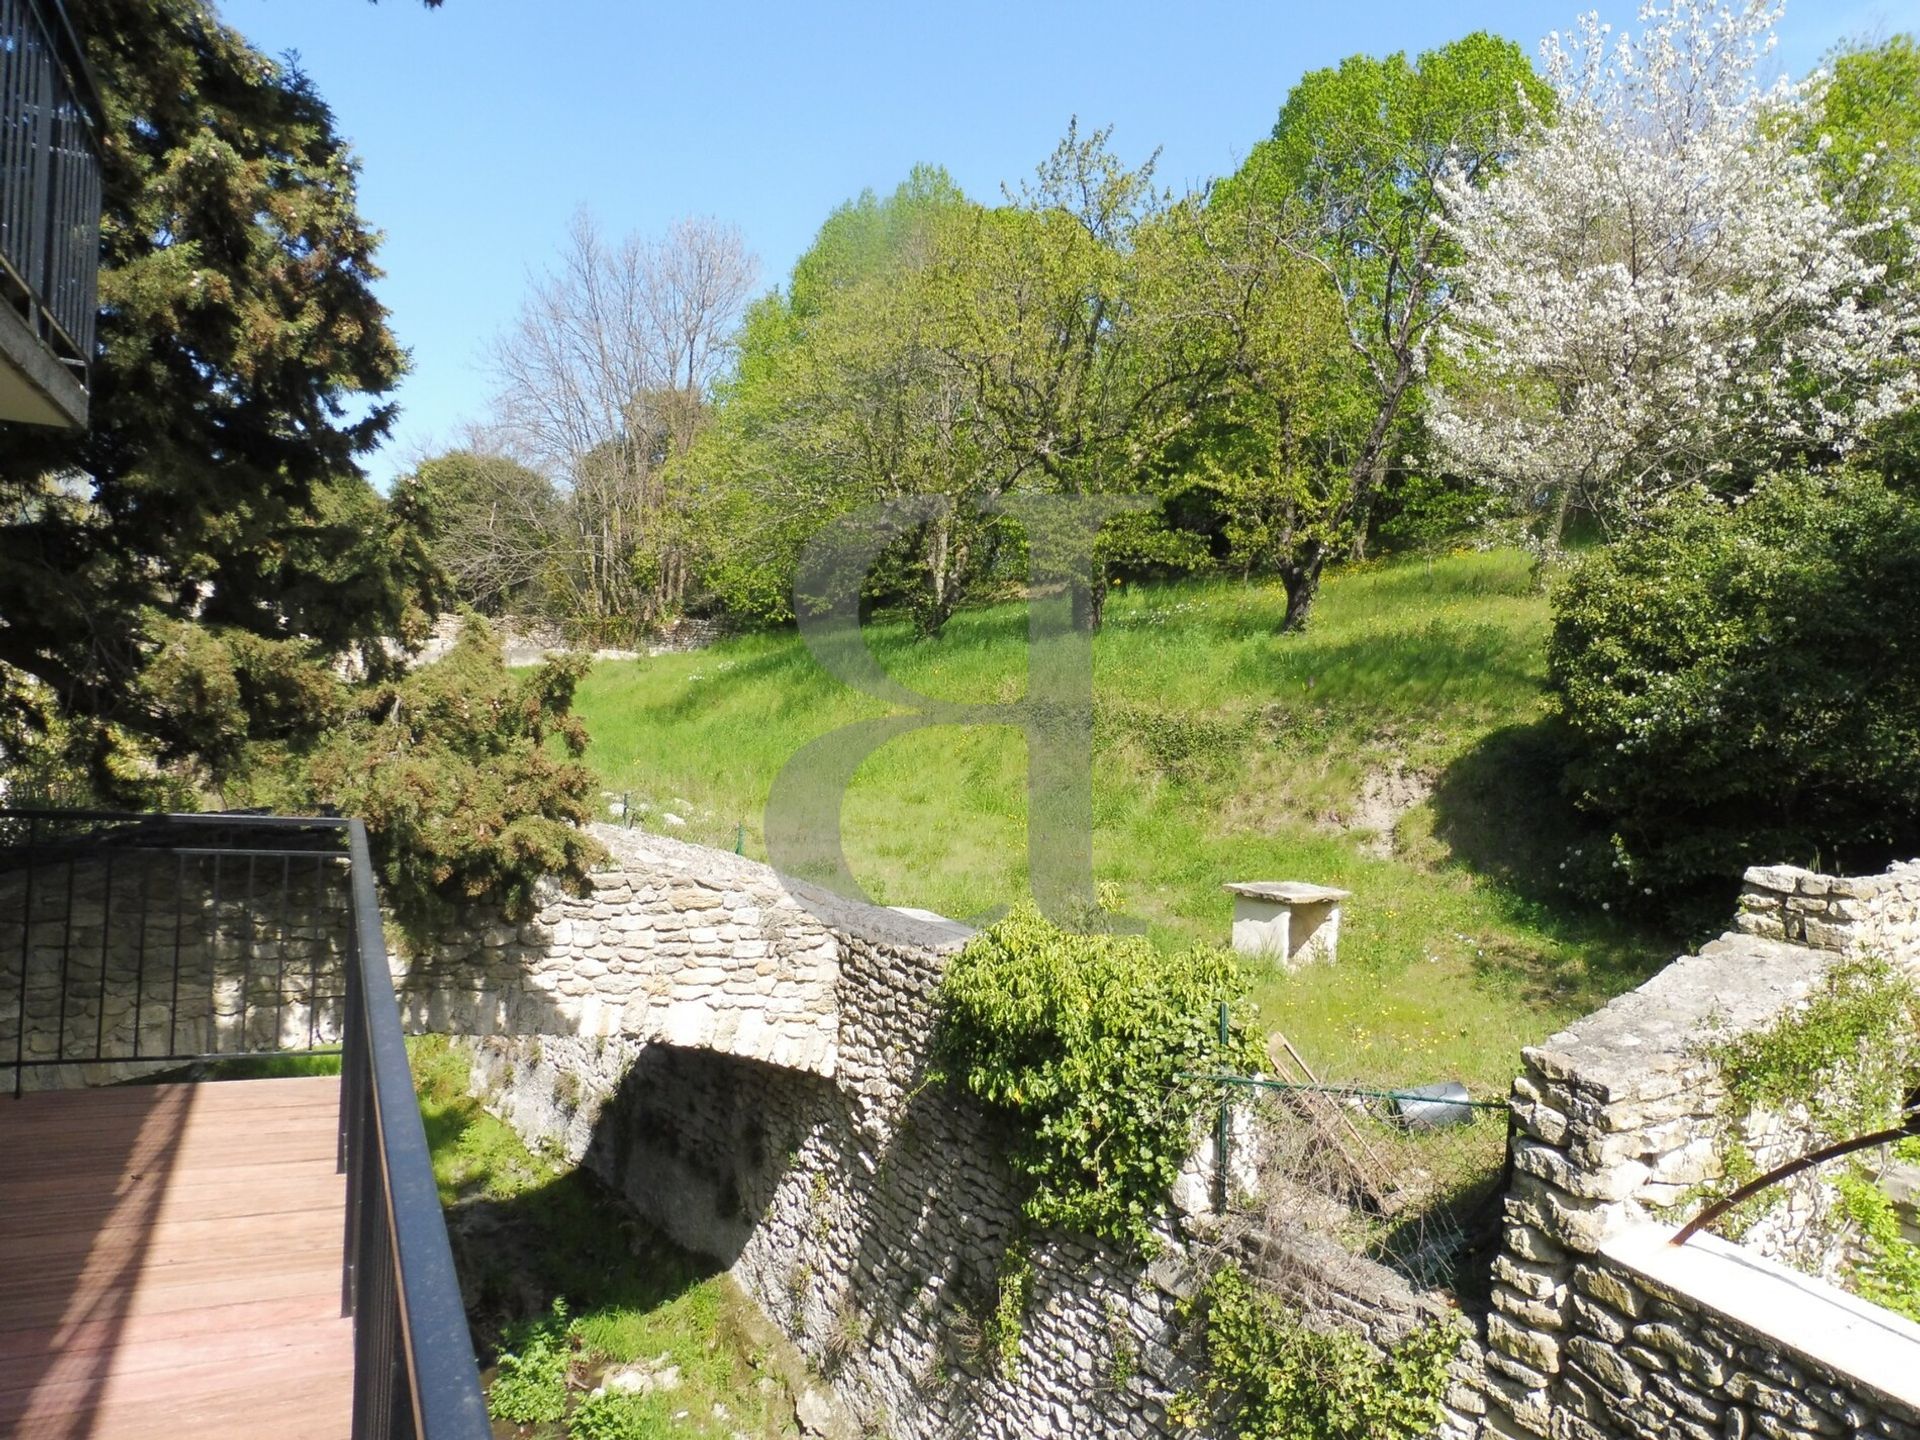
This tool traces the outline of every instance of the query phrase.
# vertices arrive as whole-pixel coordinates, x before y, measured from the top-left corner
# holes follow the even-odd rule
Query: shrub
[[[571,1440],[665,1440],[684,1431],[671,1420],[666,1407],[658,1397],[608,1390],[588,1395],[567,1423]]]
[[[498,1358],[498,1372],[488,1391],[488,1406],[491,1417],[521,1425],[560,1420],[566,1414],[569,1372],[572,1355],[566,1304],[557,1298],[549,1315],[514,1326],[505,1337]]]
[[[1911,600],[1920,581],[1920,505],[1865,473],[1774,476],[1734,508],[1707,501],[1676,504],[1645,528],[1585,558],[1556,590],[1549,674],[1576,747],[1568,777],[1582,805],[1600,816],[1614,833],[1599,862],[1573,880],[1595,899],[1712,897],[1723,907],[1726,889],[1747,864],[1765,861],[1819,862],[1850,868],[1877,866],[1920,834],[1920,609]]]
[[[1246,1030],[1245,984],[1231,954],[1209,947],[1162,953],[1143,937],[1072,933],[1055,926],[1029,904],[973,938],[949,966],[941,987],[940,1053],[945,1072],[969,1094],[1018,1122],[1010,1161],[1029,1186],[1023,1213],[1034,1224],[1079,1230],[1146,1253],[1153,1248],[1153,1227],[1193,1143],[1196,1121],[1219,1090],[1211,1075],[1259,1064]],[[1222,1002],[1230,1006],[1229,1035],[1221,1039],[1218,1015]]]
[[[1231,1263],[1214,1272],[1196,1300],[1200,1323],[1199,1387],[1178,1397],[1175,1408],[1181,1420],[1196,1426],[1213,1418],[1223,1433],[1244,1440],[1411,1440],[1432,1434],[1445,1417],[1441,1403],[1449,1384],[1449,1367],[1465,1338],[1460,1324],[1440,1319],[1418,1326],[1382,1357],[1350,1330],[1314,1330],[1276,1298],[1258,1290]]]

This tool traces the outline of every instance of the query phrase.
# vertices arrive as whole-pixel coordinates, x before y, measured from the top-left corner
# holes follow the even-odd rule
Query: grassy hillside
[[[1539,754],[1547,612],[1521,554],[1495,553],[1356,569],[1329,579],[1307,635],[1276,636],[1284,598],[1275,586],[1217,582],[1121,589],[1112,598],[1096,651],[1095,871],[1163,943],[1225,939],[1231,908],[1223,881],[1294,878],[1351,888],[1338,968],[1262,977],[1257,989],[1265,1016],[1326,1074],[1396,1083],[1464,1077],[1479,1091],[1502,1092],[1518,1049],[1633,983],[1673,953],[1664,941],[1570,909],[1554,895],[1553,870],[1574,835]],[[885,709],[824,673],[791,633],[744,636],[702,652],[599,666],[582,687],[580,709],[595,740],[588,756],[614,795],[631,794],[638,824],[762,856],[760,820],[774,775],[807,740]],[[846,801],[843,834],[852,871],[876,901],[977,918],[1023,893],[1025,868],[1025,743],[1013,730],[947,727],[900,738],[867,760]],[[933,642],[883,622],[868,633],[881,661],[909,687],[963,701],[1018,699],[1024,685],[1026,612],[1011,603],[961,615]]]

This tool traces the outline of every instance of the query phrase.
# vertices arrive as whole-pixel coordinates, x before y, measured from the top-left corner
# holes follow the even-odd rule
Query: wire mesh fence
[[[1471,1262],[1495,1237],[1508,1144],[1508,1112],[1504,1100],[1471,1096],[1458,1084],[1398,1088],[1313,1074],[1312,1078],[1220,1077],[1215,1149],[1230,1198],[1268,1228],[1303,1225],[1335,1236],[1352,1249],[1391,1267],[1417,1287],[1458,1290],[1474,1270]]]

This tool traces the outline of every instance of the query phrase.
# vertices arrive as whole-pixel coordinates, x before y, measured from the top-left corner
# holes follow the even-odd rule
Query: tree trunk
[[[1305,630],[1317,591],[1326,556],[1325,546],[1320,541],[1312,541],[1305,546],[1299,556],[1282,561],[1277,568],[1287,592],[1287,607],[1279,629],[1281,633],[1292,633]]]
[[[1072,609],[1072,622],[1074,630],[1085,633],[1097,633],[1102,626],[1107,587],[1103,576],[1095,579],[1091,584],[1075,580],[1069,581]]]

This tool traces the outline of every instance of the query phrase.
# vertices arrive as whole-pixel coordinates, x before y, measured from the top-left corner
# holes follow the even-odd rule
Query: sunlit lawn
[[[1264,1017],[1327,1074],[1395,1083],[1462,1077],[1478,1091],[1503,1091],[1520,1049],[1639,979],[1673,953],[1663,941],[1574,910],[1552,895],[1550,873],[1569,832],[1552,785],[1525,771],[1526,740],[1543,715],[1546,608],[1523,555],[1507,552],[1362,568],[1330,577],[1307,634],[1275,635],[1284,599],[1274,585],[1208,582],[1117,590],[1095,644],[1094,871],[1162,944],[1225,940],[1231,908],[1224,881],[1292,878],[1351,888],[1337,968],[1258,978]],[[588,758],[614,795],[631,795],[640,825],[764,857],[763,816],[774,776],[807,741],[887,709],[827,674],[790,632],[742,636],[698,653],[599,665],[583,684],[579,707],[594,738]],[[937,727],[895,739],[864,762],[845,800],[842,841],[853,874],[874,900],[972,919],[990,915],[1026,889],[1026,743],[1009,728]],[[1008,603],[959,615],[937,640],[920,640],[898,622],[870,626],[871,645],[889,670],[911,689],[964,701],[1014,701],[1025,691],[1025,607]],[[1368,854],[1354,804],[1367,773],[1404,767],[1440,781],[1440,794],[1401,821],[1393,859]]]

